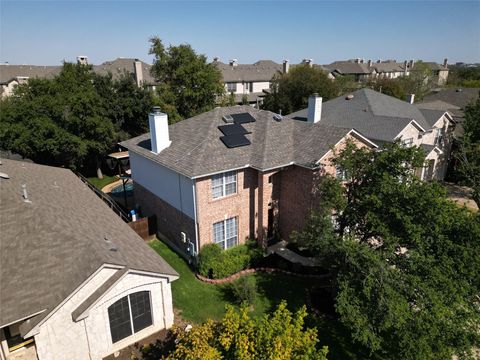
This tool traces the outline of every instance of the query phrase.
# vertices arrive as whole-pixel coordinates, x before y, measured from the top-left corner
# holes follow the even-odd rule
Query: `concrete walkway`
[[[320,266],[319,259],[311,257],[306,257],[298,254],[286,248],[288,243],[284,240],[283,240],[267,248],[267,254],[272,254],[274,253],[288,261],[294,263],[299,264],[303,266],[310,267]]]

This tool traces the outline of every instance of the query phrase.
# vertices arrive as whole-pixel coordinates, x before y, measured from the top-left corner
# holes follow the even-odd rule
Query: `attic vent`
[[[5,173],[0,172],[0,178],[5,179],[9,179],[9,175]]]
[[[354,98],[354,95],[352,94],[348,94],[350,95],[347,95],[345,99],[348,100],[350,100]]]
[[[233,117],[232,116],[227,114],[228,115],[224,115],[222,118],[225,123],[233,123],[234,121]]]

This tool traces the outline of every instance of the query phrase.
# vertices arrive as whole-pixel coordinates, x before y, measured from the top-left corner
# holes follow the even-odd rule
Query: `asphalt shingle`
[[[141,238],[125,223],[76,176],[70,170],[11,160],[1,159],[0,172],[8,174],[9,179],[0,178],[0,327],[46,309],[35,321],[39,321],[60,303],[91,275],[104,264],[111,264],[136,270],[147,271],[167,275],[178,276],[174,269],[145,244]],[[22,196],[22,187],[25,183],[30,202],[25,202]],[[111,250],[111,243],[116,247],[116,251]]]

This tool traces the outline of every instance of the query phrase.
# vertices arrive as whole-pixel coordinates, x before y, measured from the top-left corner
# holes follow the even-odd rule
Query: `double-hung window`
[[[403,139],[402,142],[403,146],[409,148],[407,147],[412,147],[413,143],[413,138],[405,138],[407,139]]]
[[[341,167],[337,165],[336,168],[336,179],[341,181],[345,181],[349,180],[349,176],[346,170],[345,170]]]
[[[141,291],[139,292],[133,293],[120,299],[110,306],[108,308],[108,312],[111,334],[113,343],[117,342],[151,325],[152,325],[152,319],[150,299],[150,291]]]
[[[228,84],[227,82],[227,90],[229,93],[234,92],[234,94],[237,90],[237,83],[233,82],[229,82]]]
[[[231,171],[212,176],[212,196],[214,199],[233,194],[237,193],[237,176],[235,171]]]
[[[227,249],[237,245],[238,241],[238,227],[237,218],[233,217],[213,224],[213,238],[214,242],[221,246],[223,249]]]

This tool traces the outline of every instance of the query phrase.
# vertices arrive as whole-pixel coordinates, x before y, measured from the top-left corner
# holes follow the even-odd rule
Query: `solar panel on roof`
[[[220,140],[229,148],[233,148],[250,145],[252,143],[242,134],[233,134],[235,135],[224,136],[220,137]]]
[[[218,128],[223,134],[227,136],[237,134],[247,134],[249,133],[242,125],[238,124],[233,124],[231,125],[226,125],[218,126]]]
[[[254,122],[256,121],[254,117],[249,113],[241,113],[239,114],[232,114],[231,116],[233,117],[234,121],[234,123],[239,124]]]

